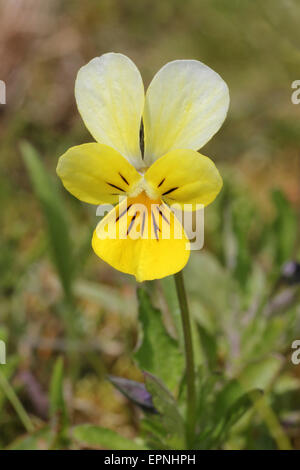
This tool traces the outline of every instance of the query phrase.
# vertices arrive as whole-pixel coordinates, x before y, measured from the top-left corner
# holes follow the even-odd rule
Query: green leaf
[[[161,312],[153,307],[148,294],[144,288],[138,288],[139,314],[139,318],[141,323],[143,335],[142,344],[134,356],[140,368],[157,376],[172,390],[177,386],[182,375],[184,366],[184,359],[183,355],[179,349],[177,342],[169,336],[163,324]]]
[[[58,416],[60,421],[63,425],[66,425],[68,420],[67,415],[67,411],[63,394],[63,377],[64,371],[63,360],[60,356],[55,363],[51,379],[50,388],[50,417],[56,420]]]
[[[200,322],[208,330],[213,334],[217,329],[217,325],[225,321],[225,318],[232,309],[232,298],[238,291],[236,282],[233,280],[228,271],[223,268],[215,256],[207,252],[200,252],[191,257],[185,273],[186,281],[186,286],[189,296],[189,302],[194,318]],[[205,314],[199,308],[199,304],[204,306],[207,313],[206,317],[200,317]]]
[[[233,214],[232,225],[237,245],[236,262],[234,271],[235,277],[242,287],[245,287],[251,268],[252,261],[249,246],[249,235],[254,213],[253,208],[248,206],[244,201],[236,201]]]
[[[7,450],[45,450],[49,449],[51,441],[53,437],[53,433],[49,427],[44,428],[39,430],[31,434],[27,434],[18,438],[7,447]]]
[[[109,429],[104,428],[97,426],[87,424],[85,425],[79,425],[73,428],[72,433],[73,437],[81,443],[88,446],[95,447],[95,446],[100,447],[111,450],[147,450],[147,447],[142,444],[138,443],[133,440],[128,439]]]
[[[25,164],[31,180],[36,195],[40,201],[47,223],[48,231],[48,235],[54,261],[64,290],[67,297],[71,295],[72,271],[72,265],[73,263],[71,249],[71,244],[66,216],[63,210],[63,204],[55,185],[49,177],[35,149],[27,142],[21,143],[21,150]]]
[[[245,391],[242,386],[237,379],[230,380],[218,394],[216,398],[215,405],[215,409],[214,411],[217,418],[220,419],[233,404],[242,396]]]
[[[217,351],[218,353],[216,336],[209,333],[203,326],[199,325],[198,324],[198,329],[202,351],[205,357],[205,362],[209,368],[210,370],[214,370],[217,364]]]
[[[253,354],[253,358],[258,357],[263,357],[267,354],[272,352],[276,350],[280,344],[280,339],[283,335],[286,329],[286,325],[285,318],[279,316],[274,318],[268,319],[261,337],[264,338],[256,346],[255,350]]]
[[[231,406],[227,412],[225,420],[226,425],[226,429],[228,429],[234,425],[254,404],[258,400],[262,397],[263,393],[260,389],[254,389],[244,394]]]
[[[108,311],[115,311],[121,314],[126,315],[132,314],[133,310],[135,312],[137,308],[135,304],[132,299],[128,299],[121,293],[119,289],[109,286],[91,282],[89,281],[80,281],[75,282],[75,287],[74,291],[77,297],[91,301],[91,300],[97,304],[102,308]]]
[[[221,416],[219,413],[219,418],[216,418],[215,425],[209,438],[210,446],[216,446],[220,445],[220,443],[225,441],[231,428],[247,413],[262,396],[263,392],[258,389],[253,389],[243,394],[232,403],[232,405],[224,409]]]
[[[12,357],[8,358],[7,363],[4,365],[0,365],[1,372],[8,381],[10,381],[10,379],[15,372],[17,368],[20,361],[18,357],[16,356],[10,356]],[[3,406],[7,398],[7,397],[0,387],[0,414]]]
[[[300,390],[300,377],[299,379],[296,375],[295,377],[291,372],[288,372],[281,374],[276,383],[274,387],[274,393],[278,395],[281,395],[292,392],[299,392]]]
[[[283,363],[283,358],[280,356],[270,356],[258,362],[253,363],[246,366],[244,370],[240,375],[238,379],[245,391],[247,391],[253,388],[257,388],[263,390],[267,390],[272,384],[276,377],[279,373]]]
[[[176,292],[176,288],[175,283],[174,276],[169,276],[160,280],[160,282],[167,306],[174,323],[179,341],[182,346],[184,342],[181,320],[181,315],[180,308]]]
[[[280,268],[283,263],[292,256],[297,236],[298,221],[295,213],[282,191],[278,190],[274,190],[272,194],[273,201],[277,211],[277,214],[272,227],[272,235],[276,237],[275,251],[274,255],[276,259],[278,268]]]
[[[270,356],[258,362],[247,364],[245,368],[238,377],[228,382],[218,395],[216,399],[215,408],[216,416],[222,416],[226,410],[227,410],[239,399],[246,393],[254,389],[258,389],[264,391],[268,389],[276,377],[280,370],[282,363],[282,358],[273,356]]]
[[[161,437],[168,446],[172,445],[172,447],[177,449],[184,448],[185,440],[185,428],[184,421],[178,409],[177,403],[170,392],[158,378],[146,372],[144,374],[146,383],[146,387],[149,393],[151,394],[154,406],[160,414],[147,419],[150,422],[157,423],[161,423],[163,432],[162,432]]]
[[[0,341],[3,340],[1,341],[7,342],[8,340],[8,328],[3,325],[1,325],[0,328]]]

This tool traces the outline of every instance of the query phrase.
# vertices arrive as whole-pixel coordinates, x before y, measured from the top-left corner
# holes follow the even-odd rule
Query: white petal
[[[178,60],[166,64],[154,77],[147,92],[144,112],[145,152],[145,162],[149,165],[155,160],[171,150],[180,149],[186,149],[199,150],[218,131],[226,116],[229,104],[229,93],[227,85],[219,75],[207,66],[197,60]]]
[[[87,128],[98,142],[114,148],[124,156],[134,165],[139,167],[141,162],[141,155],[139,139],[140,126],[144,103],[144,87],[140,73],[134,63],[125,55],[113,53],[109,53],[93,59],[79,70],[75,86],[75,95],[78,108]]]

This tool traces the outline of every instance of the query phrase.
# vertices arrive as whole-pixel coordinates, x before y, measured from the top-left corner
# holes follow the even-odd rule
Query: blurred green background
[[[0,105],[0,174],[1,228],[0,273],[1,277],[0,336],[7,344],[7,364],[0,366],[0,447],[55,448],[57,443],[41,433],[36,439],[32,430],[56,429],[55,413],[51,415],[51,385],[55,379],[54,365],[60,355],[64,365],[64,390],[70,424],[91,423],[110,428],[131,439],[137,435],[140,412],[105,379],[107,373],[139,381],[144,378],[130,357],[138,338],[136,288],[134,280],[117,272],[96,257],[90,246],[91,233],[96,223],[95,208],[81,203],[63,190],[55,172],[58,157],[69,147],[92,140],[77,111],[74,98],[74,82],[78,69],[93,57],[112,51],[127,54],[140,69],[146,86],[160,67],[173,59],[198,59],[217,71],[228,84],[231,96],[229,115],[222,129],[201,152],[215,161],[224,178],[224,189],[216,201],[206,210],[205,247],[200,253],[193,253],[185,273],[196,327],[202,339],[198,360],[209,370],[220,370],[228,377],[235,377],[256,361],[280,361],[272,376],[269,362],[262,376],[270,390],[269,400],[284,434],[295,448],[300,448],[299,367],[290,363],[291,341],[300,338],[300,327],[297,285],[277,285],[283,263],[299,259],[300,155],[300,107],[291,103],[292,82],[300,77],[300,3],[296,0],[165,0],[87,0],[0,0],[0,78],[7,84],[7,105]],[[278,444],[268,420],[255,412],[245,425],[232,432],[223,446],[227,448],[277,448]],[[151,286],[153,296],[167,318],[163,293],[168,281]],[[81,445],[66,438],[63,447],[76,448]]]

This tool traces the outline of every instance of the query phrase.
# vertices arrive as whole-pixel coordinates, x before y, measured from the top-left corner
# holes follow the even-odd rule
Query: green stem
[[[34,426],[31,420],[19,399],[15,392],[2,372],[0,370],[0,386],[16,412],[24,426],[26,430],[30,433],[34,431]]]
[[[189,448],[192,448],[194,439],[196,418],[196,398],[195,375],[195,371],[193,347],[191,329],[191,325],[186,293],[184,283],[182,271],[174,275],[176,285],[176,289],[181,312],[181,317],[184,337],[185,355],[186,365],[187,387],[187,415],[186,419],[187,433],[187,443]]]
[[[293,450],[293,448],[288,437],[285,433],[276,415],[271,408],[268,403],[265,396],[259,400],[255,402],[254,406],[264,421],[268,428],[271,435],[276,443],[279,450]]]

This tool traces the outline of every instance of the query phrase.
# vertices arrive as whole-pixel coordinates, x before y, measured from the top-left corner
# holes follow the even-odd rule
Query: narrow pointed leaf
[[[47,225],[48,236],[53,258],[63,287],[67,296],[70,296],[71,291],[72,273],[72,257],[70,237],[65,213],[62,209],[63,205],[56,188],[46,171],[35,149],[28,142],[23,142],[21,146],[21,150],[25,164],[31,180],[34,191],[41,204]]]

